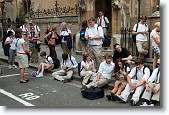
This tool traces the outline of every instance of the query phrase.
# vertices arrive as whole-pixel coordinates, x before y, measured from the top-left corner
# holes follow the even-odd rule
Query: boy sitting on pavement
[[[42,51],[40,54],[40,55],[44,60],[44,61],[42,64],[41,62],[37,72],[37,76],[35,77],[43,77],[43,74],[44,70],[52,70],[54,68],[54,64],[52,59],[49,55],[48,57],[45,51]]]
[[[160,67],[159,67],[157,68],[153,71],[153,72],[151,76],[148,80],[146,84],[146,88],[144,92],[142,97],[143,103],[144,104],[139,106],[153,106],[157,104],[160,100]]]
[[[121,100],[123,102],[127,102],[128,96],[131,95],[129,94],[134,92],[133,97],[132,95],[132,99],[130,99],[130,102],[131,106],[135,106],[138,103],[139,99],[140,96],[145,87],[146,82],[148,79],[150,75],[150,71],[149,68],[148,68],[144,66],[144,62],[143,59],[139,58],[138,57],[135,61],[136,67],[134,67],[128,75],[127,79],[128,83],[125,88],[121,93],[121,95],[117,95],[118,100]],[[132,79],[135,75],[136,77],[136,79]],[[135,89],[135,93],[134,91]]]
[[[86,84],[86,88],[90,88],[91,86],[100,88],[101,87],[102,87],[110,83],[111,77],[114,70],[114,66],[115,66],[113,62],[112,61],[112,55],[107,53],[105,55],[105,61],[103,61],[100,65],[99,69],[96,75],[96,76],[92,82],[87,85]]]
[[[67,53],[63,53],[62,56],[61,67],[62,69],[53,73],[52,74],[53,78],[54,76],[54,80],[64,81],[62,82],[66,83],[70,80],[73,75],[74,70],[77,66],[78,65],[75,58],[72,56],[71,56]]]

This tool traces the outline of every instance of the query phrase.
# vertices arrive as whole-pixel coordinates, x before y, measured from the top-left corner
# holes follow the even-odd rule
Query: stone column
[[[95,1],[97,0],[86,0],[85,3],[86,1],[87,11],[85,14],[86,19],[89,19],[91,17],[95,17]]]

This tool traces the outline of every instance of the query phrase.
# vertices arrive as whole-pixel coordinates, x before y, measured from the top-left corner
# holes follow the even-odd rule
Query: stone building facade
[[[0,15],[5,15],[6,19],[10,18],[15,24],[16,18],[23,20],[27,17],[27,20],[33,20],[40,26],[41,30],[41,35],[43,36],[45,32],[46,28],[47,23],[48,24],[52,25],[54,23],[58,25],[58,29],[60,29],[60,24],[64,21],[68,23],[68,28],[70,28],[73,34],[76,34],[77,32],[80,28],[81,22],[90,18],[91,17],[97,17],[100,10],[102,10],[109,19],[110,23],[110,28],[108,33],[112,40],[112,45],[114,42],[114,38],[119,38],[120,36],[120,32],[121,28],[133,28],[133,25],[138,22],[138,18],[139,12],[141,16],[143,14],[150,16],[150,17],[147,22],[151,29],[152,28],[153,28],[154,21],[159,21],[159,18],[158,18],[154,20],[151,16],[156,10],[156,6],[160,4],[160,0],[46,0],[48,1],[42,0],[1,0],[1,4]],[[4,10],[2,6],[3,1],[5,1],[4,6]],[[140,5],[140,13],[138,8]]]

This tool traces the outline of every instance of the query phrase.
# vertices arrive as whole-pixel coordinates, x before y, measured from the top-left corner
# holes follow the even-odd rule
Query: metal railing
[[[131,35],[132,31],[130,28],[123,28],[125,29],[121,29],[121,43],[122,47],[124,47],[128,49],[132,55],[133,56],[138,56],[138,53],[136,48],[136,44],[137,43],[133,42],[132,37],[132,33]],[[148,53],[146,57],[147,58],[152,58],[153,56],[151,44],[150,35],[151,30],[149,28],[149,32],[148,30],[149,34],[147,35],[148,39],[148,48],[147,51],[148,49]]]

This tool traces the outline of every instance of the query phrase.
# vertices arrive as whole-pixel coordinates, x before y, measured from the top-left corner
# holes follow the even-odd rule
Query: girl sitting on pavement
[[[88,81],[88,79],[89,81],[95,72],[96,74],[96,70],[94,65],[94,61],[92,60],[91,59],[89,55],[90,54],[86,52],[84,53],[83,54],[83,61],[81,63],[81,69],[80,76],[83,77],[82,84],[82,90],[84,86],[87,85]]]
[[[41,62],[37,72],[37,76],[35,77],[43,77],[43,74],[44,70],[52,70],[54,68],[54,64],[52,59],[49,55],[48,57],[45,51],[42,51],[40,54],[40,55],[44,60],[44,61],[42,64]]]
[[[115,69],[114,74],[115,72],[116,81],[114,87],[115,88],[111,91],[110,95],[106,95],[106,96],[108,99],[109,100],[115,101],[115,97],[116,95],[120,95],[123,90],[125,87],[127,83],[127,76],[130,71],[129,65],[128,67],[126,63],[126,66],[124,62],[122,59],[117,59],[115,63]]]

